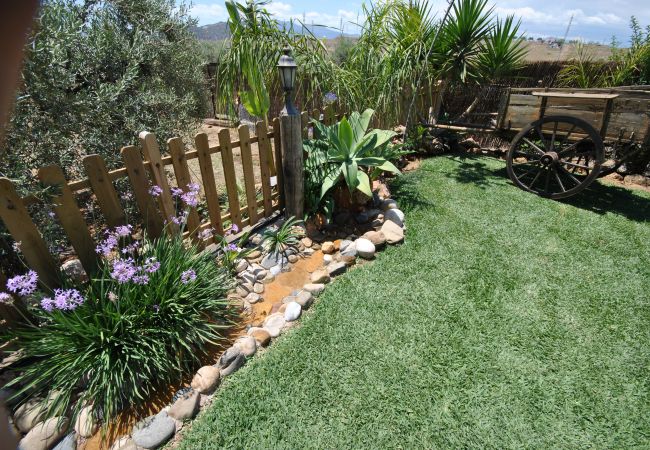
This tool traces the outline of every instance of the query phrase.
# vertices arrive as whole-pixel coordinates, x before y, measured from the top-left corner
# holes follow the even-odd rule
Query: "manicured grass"
[[[200,416],[182,442],[182,449],[235,448],[646,448],[650,439],[650,196],[599,184],[578,198],[563,203],[543,199],[517,189],[508,182],[501,160],[453,158],[428,159],[420,170],[402,177],[393,190],[406,213],[408,229],[406,244],[385,250],[374,263],[355,269],[329,286],[298,328],[289,332],[224,383],[212,408]]]

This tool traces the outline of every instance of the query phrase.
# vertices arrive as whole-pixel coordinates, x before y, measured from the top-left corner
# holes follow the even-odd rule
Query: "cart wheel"
[[[598,177],[604,157],[604,144],[598,132],[588,123],[581,119],[569,116],[547,116],[524,127],[512,140],[507,157],[507,172],[513,183],[522,189],[548,198],[557,199],[569,197],[578,193],[586,188]]]

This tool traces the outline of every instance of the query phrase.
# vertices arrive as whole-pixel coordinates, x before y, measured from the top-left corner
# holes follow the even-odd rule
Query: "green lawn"
[[[650,440],[650,196],[599,183],[578,198],[563,203],[543,199],[515,188],[506,178],[503,162],[494,159],[449,157],[427,160],[419,171],[403,176],[393,190],[406,215],[408,228],[406,244],[385,250],[374,263],[355,269],[329,286],[298,328],[287,333],[223,384],[213,406],[196,421],[181,443],[181,449],[256,448],[649,448]]]

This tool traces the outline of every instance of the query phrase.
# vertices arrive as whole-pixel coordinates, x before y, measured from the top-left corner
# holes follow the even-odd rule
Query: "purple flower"
[[[170,222],[180,226],[181,225],[187,220],[189,213],[188,211],[184,211],[176,217],[170,217]]]
[[[181,281],[183,284],[187,284],[191,281],[193,281],[197,278],[195,271],[191,269],[190,269],[186,271],[184,271],[181,275]]]
[[[132,282],[139,285],[145,285],[149,282],[149,278],[148,275],[143,275],[137,275],[132,277]]]
[[[162,193],[163,192],[161,187],[160,186],[154,185],[149,190],[149,194],[154,197],[159,197]]]
[[[337,99],[337,97],[335,93],[329,92],[325,94],[324,98],[324,102],[329,104],[334,103]]]
[[[118,237],[126,237],[130,236],[133,228],[132,225],[122,225],[124,226],[119,226],[115,227],[114,232],[114,234]]]
[[[38,277],[36,273],[31,269],[27,274],[23,275],[19,275],[12,278],[7,281],[7,288],[10,292],[15,293],[21,296],[26,296],[30,295],[35,292],[37,285]]]
[[[110,256],[111,253],[118,248],[119,244],[118,238],[115,234],[109,233],[106,237],[96,248],[96,252],[106,257]]]
[[[50,211],[47,213],[50,218],[55,218],[56,216],[56,214],[52,211]]]
[[[196,207],[198,204],[198,194],[195,192],[191,191],[189,192],[183,193],[180,197],[184,204],[190,207]]]
[[[230,244],[227,246],[227,250],[234,252],[239,252],[239,250],[240,250],[238,246],[234,244]]]
[[[230,232],[231,234],[235,234],[239,232],[240,230],[238,226],[236,224],[232,224],[231,229],[230,227]]]
[[[111,273],[111,277],[117,281],[122,284],[126,283],[132,279],[133,277],[137,275],[138,271],[135,266],[132,258],[124,259],[119,259],[119,258],[114,261]]]
[[[177,187],[173,187],[169,190],[171,190],[171,195],[174,197],[178,197],[183,194],[183,190]]]
[[[10,294],[9,294],[5,292],[0,292],[0,303],[5,303],[3,304],[10,303],[11,303],[13,299]]]
[[[155,273],[160,268],[161,264],[157,261],[155,257],[149,257],[151,258],[147,258],[143,267],[144,271],[148,272],[149,273]]]
[[[54,302],[52,298],[46,297],[41,300],[40,304],[43,310],[47,311],[48,312],[52,312],[54,308]]]

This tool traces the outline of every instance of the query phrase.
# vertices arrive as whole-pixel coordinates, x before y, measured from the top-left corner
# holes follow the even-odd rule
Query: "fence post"
[[[283,170],[284,196],[286,215],[302,219],[304,210],[304,172],[301,118],[300,114],[292,114],[285,113],[280,116]]]

